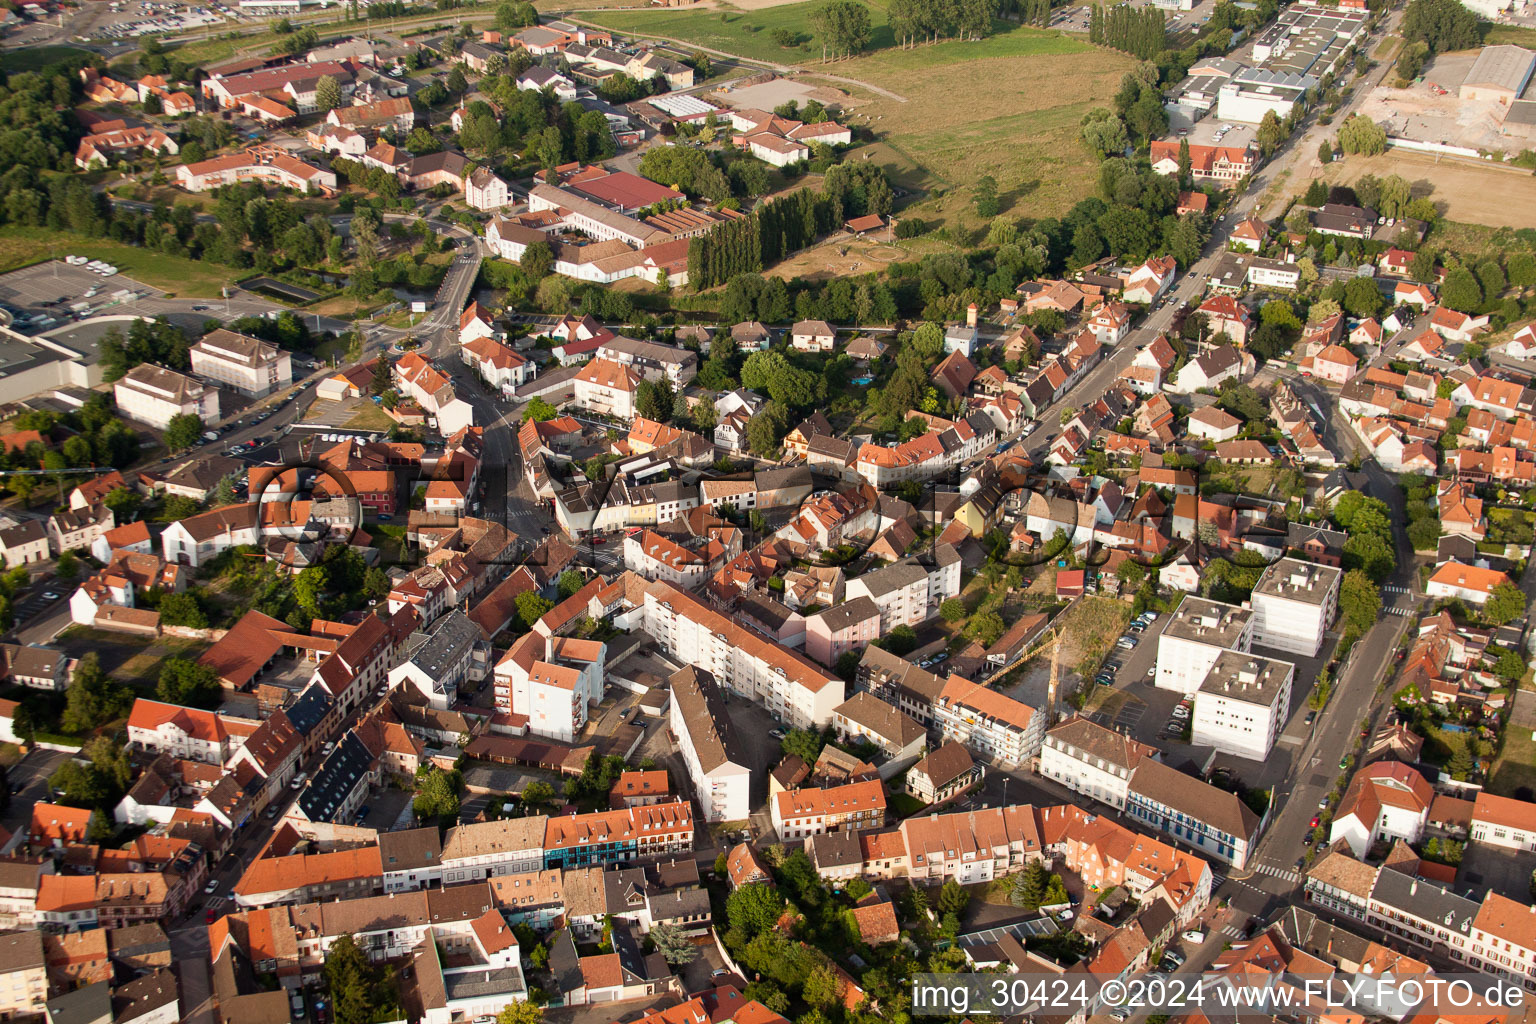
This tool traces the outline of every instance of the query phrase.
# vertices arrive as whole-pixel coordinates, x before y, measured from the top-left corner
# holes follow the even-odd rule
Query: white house
[[[1526,801],[1479,792],[1475,799],[1469,834],[1471,841],[1526,852],[1536,851],[1536,805]]]
[[[1159,757],[1156,749],[1137,742],[1129,737],[1084,718],[1073,716],[1047,732],[1040,753],[1039,774],[1057,782],[1076,792],[1121,811],[1126,809],[1131,777],[1142,759]]]
[[[167,562],[196,568],[231,547],[257,544],[259,535],[259,506],[253,503],[225,506],[170,524],[161,535],[162,553]]]
[[[411,684],[437,710],[449,710],[456,701],[459,690],[484,678],[489,668],[489,645],[479,627],[460,609],[454,608],[408,638],[405,645],[403,661],[388,672],[389,687]]]
[[[610,360],[598,358],[588,362],[572,381],[575,405],[589,412],[612,416],[621,420],[631,420],[635,414],[635,402],[641,377],[635,370],[628,366]]]
[[[1121,296],[1124,302],[1150,304],[1158,301],[1177,278],[1177,261],[1171,256],[1151,257],[1129,274]]]
[[[1411,845],[1417,844],[1427,823],[1434,794],[1428,782],[1413,767],[1393,761],[1380,761],[1362,768],[1355,776],[1343,797],[1330,827],[1329,839],[1330,845],[1344,839],[1356,857],[1363,859],[1374,843],[1381,840],[1401,840]]]
[[[480,167],[471,173],[466,183],[465,192],[466,203],[471,209],[492,212],[508,205],[511,201],[508,184],[486,167]]]
[[[1189,416],[1187,429],[1190,436],[1219,443],[1236,438],[1244,422],[1214,404],[1197,410]]]
[[[944,335],[944,349],[947,354],[958,352],[968,359],[972,357],[979,337],[979,333],[976,327],[968,325],[953,325],[946,328]]]
[[[830,324],[819,320],[806,320],[795,323],[790,330],[791,346],[798,351],[807,352],[832,352],[835,347],[836,330]]]
[[[1436,598],[1446,597],[1459,599],[1480,607],[1490,598],[1495,588],[1501,584],[1511,582],[1505,573],[1491,569],[1449,560],[1438,567],[1426,584],[1425,591],[1428,596]]]
[[[603,697],[606,645],[601,642],[564,637],[547,637],[536,629],[519,638],[495,667],[496,705],[535,735],[571,743],[586,725],[590,708],[599,703]]]

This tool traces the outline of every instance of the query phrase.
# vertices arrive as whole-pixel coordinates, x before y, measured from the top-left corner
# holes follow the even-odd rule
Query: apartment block
[[[751,817],[750,794],[751,773],[718,685],[709,673],[689,665],[670,676],[671,705],[669,709],[669,724],[689,773],[705,822],[740,821]]]
[[[1191,596],[1185,599],[1173,613],[1158,638],[1155,682],[1158,687],[1188,694],[1196,691],[1221,653],[1227,650],[1247,652],[1252,644],[1254,614],[1249,609]]]
[[[1267,758],[1284,724],[1288,712],[1295,667],[1291,663],[1236,651],[1226,651],[1219,656],[1196,693],[1192,717],[1192,743],[1214,747],[1219,751],[1254,760]]]
[[[287,387],[292,383],[291,355],[270,342],[221,328],[204,335],[189,351],[193,372],[212,379],[250,397],[260,397]]]
[[[1266,567],[1252,593],[1253,625],[1252,643],[1308,657],[1315,656],[1321,648],[1325,633],[1335,619],[1342,572],[1340,568],[1301,561],[1287,556]]]

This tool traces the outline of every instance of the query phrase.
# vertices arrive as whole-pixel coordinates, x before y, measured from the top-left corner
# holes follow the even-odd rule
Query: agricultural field
[[[578,18],[635,38],[664,38],[774,64],[791,65],[821,59],[820,46],[808,24],[814,2],[800,2],[748,11],[731,8],[704,10],[663,8],[578,14]],[[875,4],[869,5],[873,31],[872,48],[888,47],[894,43],[882,7]]]
[[[52,64],[74,57],[86,57],[90,55],[88,51],[69,46],[54,46],[25,47],[24,48],[9,50],[0,55],[0,71],[11,73],[39,70]]]
[[[88,239],[78,235],[38,228],[8,226],[0,229],[0,273],[51,258],[74,254],[111,262],[125,275],[166,292],[169,297],[188,298],[218,298],[223,287],[242,275],[233,267],[165,255],[152,250],[125,245],[108,239]]]
[[[1527,169],[1445,158],[1399,150],[1391,150],[1379,156],[1352,156],[1328,165],[1322,177],[1331,184],[1347,184],[1368,173],[1380,177],[1399,174],[1415,186],[1415,194],[1420,194],[1423,184],[1433,185],[1432,199],[1447,220],[1491,227],[1536,228],[1536,180]]]
[[[907,49],[889,49],[832,65],[831,73],[897,94],[902,100],[868,93],[852,121],[874,133],[878,141],[849,157],[879,162],[897,186],[930,196],[905,212],[948,226],[985,227],[971,209],[970,186],[985,174],[996,180],[1004,212],[1017,217],[1059,213],[1093,190],[1096,163],[1077,140],[1080,120],[1094,106],[1109,106],[1122,76],[1134,66],[1132,57],[1093,47],[1054,31],[1016,28],[977,42],[953,41]],[[858,96],[863,90],[846,80],[837,84]],[[978,94],[976,82],[988,82],[988,89]]]

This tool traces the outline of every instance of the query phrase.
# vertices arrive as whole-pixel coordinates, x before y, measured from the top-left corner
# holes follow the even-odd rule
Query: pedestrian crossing
[[[206,899],[204,904],[206,909],[211,910],[216,910],[228,901],[224,896],[211,896]]]
[[[1271,865],[1266,863],[1260,863],[1254,868],[1257,872],[1273,876],[1294,885],[1299,883],[1300,877],[1296,871]]]
[[[1384,609],[1387,613],[1406,617],[1410,617],[1417,614],[1417,609],[1413,607],[1390,606]]]
[[[1239,939],[1243,938],[1242,930],[1233,925],[1227,925],[1221,930],[1221,934],[1231,939]]]
[[[1407,588],[1401,586],[1388,584],[1381,587],[1382,591],[1387,593],[1406,594],[1410,592]]]

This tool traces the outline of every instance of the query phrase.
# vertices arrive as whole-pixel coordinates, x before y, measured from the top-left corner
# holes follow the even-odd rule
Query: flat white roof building
[[[1249,651],[1253,635],[1253,613],[1250,609],[1196,597],[1188,597],[1172,615],[1158,639],[1155,683],[1157,687],[1188,694],[1196,691],[1221,653],[1227,650]]]
[[[1196,692],[1192,720],[1192,744],[1212,747],[1221,752],[1255,760],[1267,758],[1284,723],[1289,707],[1294,668],[1291,663],[1236,651],[1225,651],[1217,659]]]
[[[1252,643],[1305,656],[1315,656],[1321,648],[1326,631],[1335,619],[1342,572],[1339,568],[1288,558],[1283,558],[1268,566],[1252,592],[1251,601],[1254,617]]]

